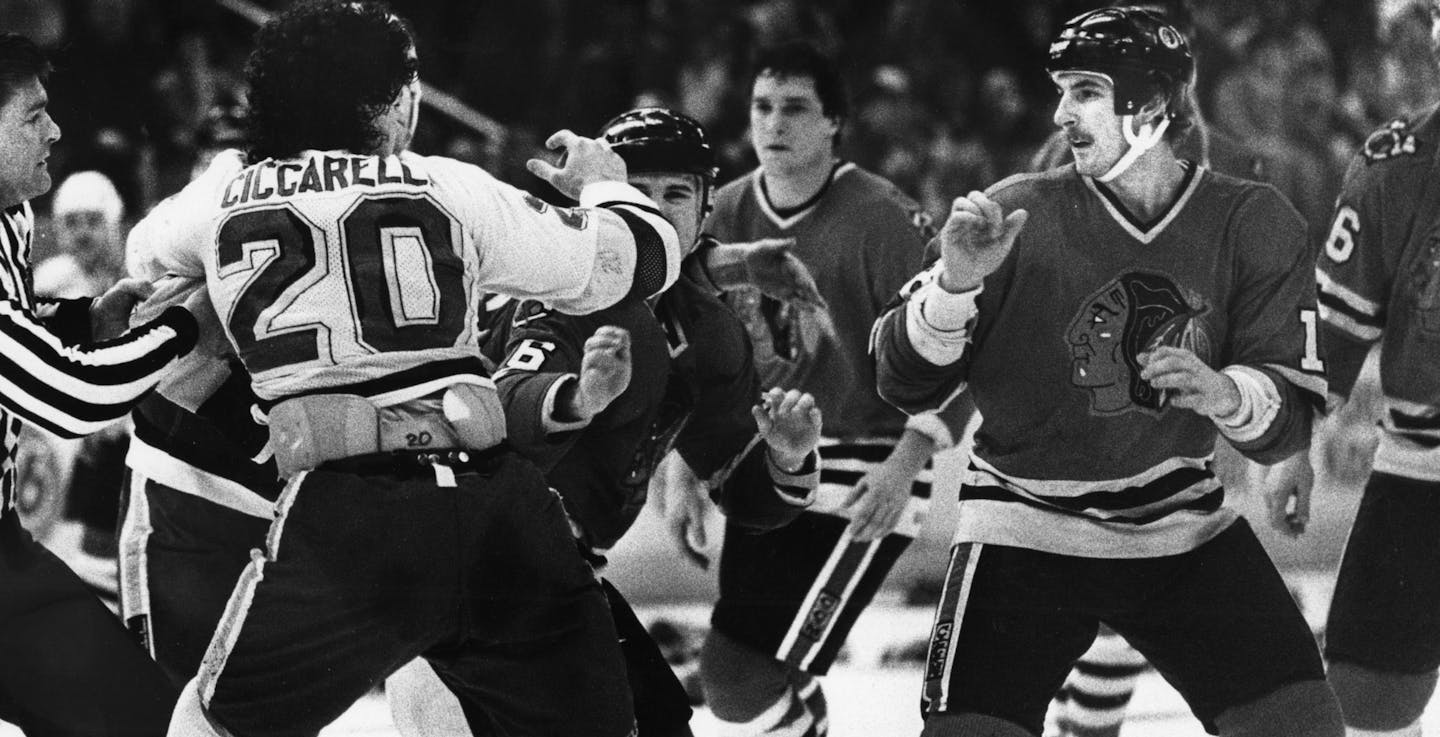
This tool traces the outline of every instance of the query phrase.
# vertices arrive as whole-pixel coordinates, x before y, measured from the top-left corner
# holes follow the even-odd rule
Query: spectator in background
[[[239,93],[232,92],[219,96],[215,104],[207,112],[194,135],[195,157],[191,169],[191,179],[197,178],[208,168],[217,154],[224,150],[241,148],[244,143],[244,106]]]
[[[1021,89],[1019,77],[1014,69],[1007,67],[992,67],[982,76],[975,108],[975,120],[981,141],[989,152],[1000,175],[1005,176],[1026,170],[1033,151],[1045,138],[1047,131],[1036,126],[1034,110]]]
[[[125,207],[113,182],[98,171],[81,171],[67,177],[56,190],[52,204],[52,222],[60,252],[37,265],[34,272],[35,291],[38,295],[66,299],[102,293],[122,277],[124,245],[121,231]]]
[[[108,177],[96,171],[81,171],[67,177],[56,190],[52,203],[52,224],[60,252],[37,265],[33,271],[36,295],[58,299],[70,299],[103,293],[123,277],[123,221],[125,208],[117,189]],[[72,470],[64,476],[64,519],[79,526],[78,537],[58,536],[51,542],[56,552],[113,611],[118,605],[117,552],[115,535],[123,473],[123,460],[129,438],[129,423],[117,423],[78,441]]]
[[[1294,123],[1287,114],[1291,92],[1301,77],[1321,68],[1324,75],[1333,67],[1333,61],[1313,27],[1303,25],[1298,28],[1266,28],[1255,34],[1246,45],[1246,54],[1216,86],[1214,123],[1236,138],[1266,153],[1268,165],[1267,179],[1285,195],[1306,220],[1310,241],[1318,244],[1336,189],[1326,178],[1338,178],[1338,174],[1328,170],[1329,152],[1319,153],[1295,140]],[[1313,125],[1313,121],[1304,121],[1302,125]]]
[[[903,191],[908,193],[917,191],[924,157],[933,123],[931,115],[914,95],[911,76],[906,70],[894,65],[881,65],[872,71],[868,99],[856,112],[853,148],[857,162],[887,178]]]

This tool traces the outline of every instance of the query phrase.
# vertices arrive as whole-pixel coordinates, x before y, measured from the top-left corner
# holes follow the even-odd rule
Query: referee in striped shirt
[[[61,133],[46,111],[48,62],[33,42],[17,34],[0,34],[0,433],[4,433],[0,454],[0,719],[19,725],[28,735],[95,736],[164,735],[176,695],[156,665],[130,640],[120,622],[91,594],[77,576],[22,529],[14,508],[17,434],[23,422],[68,439],[90,433],[123,416],[195,342],[198,325],[184,308],[172,307],[155,320],[121,336],[130,310],[150,289],[142,282],[124,281],[96,300],[39,300],[33,296],[29,266],[33,216],[27,200],[45,193],[52,186],[45,159]]]

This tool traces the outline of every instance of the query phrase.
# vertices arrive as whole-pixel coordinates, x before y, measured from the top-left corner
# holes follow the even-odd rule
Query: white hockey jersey
[[[219,156],[208,171],[145,218],[132,234],[131,273],[204,275],[218,315],[263,401],[319,391],[341,391],[398,400],[479,372],[476,308],[485,292],[539,300],[559,310],[584,314],[607,306],[633,292],[653,293],[668,287],[678,275],[679,251],[675,231],[647,198],[625,183],[607,182],[585,188],[578,209],[556,208],[467,164],[443,157],[356,155],[341,151],[307,151],[299,159],[262,161],[246,166],[235,151]]]

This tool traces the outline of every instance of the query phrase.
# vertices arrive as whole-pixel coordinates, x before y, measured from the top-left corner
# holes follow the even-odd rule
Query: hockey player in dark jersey
[[[608,550],[631,525],[645,502],[649,479],[658,463],[673,447],[710,487],[729,518],[742,526],[765,529],[786,524],[809,503],[816,479],[813,466],[799,473],[818,436],[820,413],[810,396],[800,391],[769,390],[761,406],[753,406],[761,391],[748,336],[725,304],[685,278],[650,303],[634,299],[586,316],[562,315],[532,301],[512,303],[496,316],[484,351],[499,364],[496,377],[507,411],[511,441],[537,461],[562,495],[588,549]],[[713,156],[699,124],[680,113],[658,108],[643,108],[620,115],[606,126],[602,135],[627,162],[631,183],[657,201],[686,243],[699,245],[699,224],[710,207],[714,173]],[[588,409],[577,381],[585,340],[603,326],[616,326],[628,332],[633,376],[626,391],[599,413]],[[801,416],[774,428],[768,414],[781,408]]]
[[[1370,136],[1351,163],[1316,272],[1331,393],[1353,401],[1354,387],[1367,354],[1378,343],[1382,410],[1379,445],[1345,549],[1328,615],[1325,650],[1331,681],[1342,707],[1347,727],[1354,735],[1419,736],[1420,718],[1434,694],[1440,662],[1440,442],[1440,243],[1435,236],[1440,200],[1440,114],[1434,108],[1412,120],[1394,120]],[[1440,2],[1429,1],[1432,46],[1440,59]]]
[[[261,547],[274,514],[274,504],[282,485],[267,446],[268,432],[251,417],[256,401],[244,368],[232,357],[190,363],[177,381],[165,383],[133,412],[134,430],[125,460],[126,470],[119,541],[121,614],[127,626],[178,687],[194,675],[239,575],[250,562],[250,550]]]
[[[1209,731],[1225,734],[1337,735],[1344,730],[1308,627],[1247,523],[1221,504],[1224,491],[1209,469],[1217,436],[1260,463],[1288,457],[1305,444],[1325,387],[1318,347],[1313,286],[1305,275],[1313,261],[1300,216],[1270,187],[1227,177],[1175,158],[1172,141],[1188,123],[1185,101],[1194,67],[1182,34],[1145,10],[1111,7],[1069,20],[1050,48],[1049,71],[1061,95],[1053,117],[1071,145],[1076,164],[1041,174],[1017,176],[957,200],[936,244],[941,259],[918,280],[906,301],[877,324],[877,370],[882,396],[910,411],[935,407],[963,388],[972,393],[983,419],[961,493],[959,522],[927,661],[923,694],[926,735],[1038,734],[1047,702],[1103,622],[1125,637],[1177,688]]]
[[[500,364],[495,377],[505,405],[511,442],[539,463],[563,499],[581,545],[599,555],[615,544],[634,522],[644,504],[650,479],[661,459],[673,448],[707,484],[712,496],[733,523],[755,530],[771,529],[794,519],[810,502],[819,479],[816,451],[822,415],[809,394],[770,388],[762,397],[747,333],[731,311],[705,289],[683,277],[656,300],[630,300],[586,316],[565,315],[528,301],[509,303],[491,319],[492,330],[484,350]],[[620,115],[606,125],[601,135],[627,163],[630,183],[653,198],[689,247],[699,244],[699,226],[711,203],[715,158],[699,124],[681,113],[659,108],[641,108]],[[685,691],[623,598],[607,582],[607,591],[626,655],[640,736],[688,735],[690,710]],[[628,385],[618,396],[592,390],[582,372],[592,361],[586,351],[593,341],[613,340],[626,335],[632,371]],[[404,671],[405,683],[390,679],[392,704],[400,688],[413,690],[424,675]],[[432,724],[445,718],[431,713],[419,722]]]
[[[1103,628],[1092,647],[1081,657],[1052,703],[1047,726],[1052,737],[1115,737],[1119,732],[1139,677],[1150,665],[1115,632]],[[1195,84],[1186,90],[1194,119],[1189,132],[1175,141],[1175,155],[1212,171],[1243,179],[1266,182],[1269,164],[1263,155],[1201,119]],[[1109,5],[1139,7],[1151,10],[1189,38],[1195,27],[1186,0],[1163,0],[1148,2],[1112,1]],[[1070,143],[1064,130],[1055,130],[1036,153],[1029,170],[1039,172],[1073,163]],[[1218,446],[1214,472],[1224,481],[1254,478],[1254,467],[1227,445]],[[1299,498],[1293,508],[1297,522],[1308,509],[1308,498]],[[1303,527],[1281,520],[1286,534],[1297,534]],[[1304,472],[1305,458],[1296,456],[1296,472]]]
[[[701,656],[700,673],[708,705],[729,733],[824,735],[828,725],[827,709],[818,678],[829,670],[854,623],[919,530],[930,500],[930,457],[959,438],[966,416],[955,403],[945,419],[925,412],[908,419],[877,396],[867,339],[876,316],[922,264],[924,244],[932,233],[927,215],[893,184],[838,157],[835,146],[847,112],[842,80],[833,61],[806,44],[787,44],[759,53],[751,81],[750,118],[753,144],[761,167],[722,188],[704,230],[726,244],[773,238],[794,238],[795,252],[814,276],[825,307],[785,304],[751,288],[730,289],[724,296],[751,336],[762,383],[797,388],[814,394],[825,415],[824,463],[815,505],[789,526],[758,536],[728,523],[720,561],[720,594]]]

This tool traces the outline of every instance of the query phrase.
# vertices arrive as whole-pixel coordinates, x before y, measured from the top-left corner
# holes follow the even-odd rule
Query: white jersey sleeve
[[[430,172],[442,200],[458,208],[478,262],[477,280],[485,291],[536,300],[563,312],[582,315],[609,306],[634,291],[649,296],[665,290],[679,276],[680,248],[675,231],[649,199],[628,184],[617,182],[595,183],[583,189],[579,208],[555,207],[522,190],[499,181],[480,168],[443,158],[429,157],[416,169]]]

